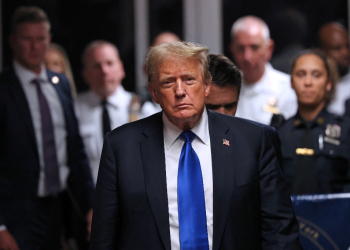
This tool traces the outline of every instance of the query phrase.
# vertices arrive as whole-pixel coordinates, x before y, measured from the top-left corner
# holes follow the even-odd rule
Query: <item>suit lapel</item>
[[[146,139],[140,142],[141,151],[144,169],[146,191],[152,213],[165,249],[170,250],[170,240],[169,217],[167,197],[167,192],[166,177],[165,164],[164,143],[163,132],[162,113],[158,113],[148,126],[144,131]]]
[[[226,124],[218,122],[223,120],[216,116],[220,115],[210,111],[208,112],[209,124],[209,129],[211,144],[213,179],[213,250],[219,249],[227,221],[230,210],[234,185],[234,169],[233,164],[235,164],[232,159],[236,159],[233,152],[239,152],[233,147],[237,147],[234,142],[234,137],[228,134],[229,128]],[[229,146],[223,144],[223,139],[229,140]]]
[[[10,94],[12,98],[14,105],[18,107],[17,108],[19,116],[18,118],[20,122],[24,124],[26,132],[33,147],[37,154],[38,155],[37,147],[33,123],[29,106],[26,96],[17,76],[16,76],[14,71],[11,67],[10,69],[4,72],[4,74],[9,80],[10,84],[9,89],[10,87]]]

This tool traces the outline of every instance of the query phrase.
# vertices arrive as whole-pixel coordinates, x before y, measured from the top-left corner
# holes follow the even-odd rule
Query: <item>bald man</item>
[[[237,65],[243,73],[243,82],[240,97],[240,102],[238,106],[236,116],[241,117],[269,125],[273,124],[276,117],[283,115],[285,119],[290,117],[296,112],[297,106],[296,96],[290,85],[290,79],[289,75],[276,70],[269,64],[274,47],[274,42],[270,37],[269,30],[265,22],[259,18],[254,16],[246,16],[237,20],[233,25],[231,31],[231,36],[232,42],[230,46],[230,50]]]
[[[341,78],[337,83],[334,98],[328,106],[328,110],[332,113],[343,115],[345,111],[345,101],[350,98],[350,76],[349,72],[350,60],[349,39],[349,35],[347,31],[344,26],[339,23],[335,22],[331,22],[324,25],[320,28],[319,33],[319,38],[320,48],[326,52],[330,57],[334,59],[337,65],[339,74]]]

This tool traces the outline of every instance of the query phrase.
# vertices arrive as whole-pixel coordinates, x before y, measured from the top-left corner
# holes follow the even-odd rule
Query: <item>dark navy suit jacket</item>
[[[35,210],[40,166],[38,153],[32,119],[27,100],[18,78],[11,67],[0,74],[0,190],[0,225],[5,224],[10,232],[12,227],[20,225],[24,234],[30,225],[30,218]],[[53,85],[57,92],[63,108],[67,133],[67,147],[68,165],[70,169],[68,184],[83,213],[86,213],[88,209],[92,207],[93,184],[87,159],[79,132],[77,122],[73,108],[73,104],[68,81],[65,76],[47,71],[49,81],[56,75],[59,79],[59,83]]]
[[[278,137],[273,129],[269,129],[264,125],[210,111],[208,111],[212,158],[213,182],[213,250],[254,249],[301,249],[298,240],[298,225],[284,178],[277,158],[274,140]],[[165,164],[162,112],[149,117],[120,127],[106,135],[101,160],[96,190],[90,249],[165,249],[170,250],[170,236]],[[230,146],[223,145],[223,139],[229,140]]]

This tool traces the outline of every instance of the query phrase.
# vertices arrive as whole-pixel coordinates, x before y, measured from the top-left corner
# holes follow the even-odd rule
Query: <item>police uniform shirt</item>
[[[289,184],[291,194],[308,194],[337,193],[349,191],[350,180],[349,175],[350,141],[350,120],[330,113],[323,109],[313,121],[309,122],[304,121],[298,113],[285,123],[278,132],[280,137],[284,164],[284,175]]]
[[[290,76],[274,69],[270,64],[266,64],[264,74],[258,82],[248,85],[243,82],[239,99],[239,103],[237,109],[236,116],[248,119],[268,125],[270,125],[273,114],[282,114],[287,119],[296,113],[297,109],[297,99],[294,91],[291,87]]]
[[[100,157],[103,145],[103,133],[102,114],[103,110],[100,97],[96,95],[93,91],[89,91],[78,95],[75,104],[75,108],[81,134],[89,161],[92,175],[95,185],[97,179]],[[119,86],[113,94],[107,98],[107,102],[106,107],[109,113],[111,129],[115,128],[129,122],[130,118],[129,109],[132,98],[132,93],[125,91],[123,87]]]

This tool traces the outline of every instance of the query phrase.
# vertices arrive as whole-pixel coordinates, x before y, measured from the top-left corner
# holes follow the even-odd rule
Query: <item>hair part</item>
[[[169,56],[185,59],[190,58],[197,58],[201,66],[202,76],[204,80],[211,80],[211,76],[209,70],[209,66],[208,57],[209,49],[206,47],[196,43],[179,41],[177,42],[165,43],[151,48],[147,56],[146,61],[146,67],[148,78],[148,82],[151,83],[153,79],[155,74],[157,73],[157,69],[163,60],[165,58]]]
[[[89,54],[91,51],[95,50],[104,46],[107,46],[112,47],[115,51],[117,57],[120,61],[119,51],[117,47],[112,43],[105,40],[95,40],[91,42],[85,47],[82,57],[82,64],[84,69],[86,66]]]
[[[331,84],[331,88],[328,92],[327,90],[325,97],[326,104],[327,106],[332,99],[334,95],[336,84],[339,78],[336,62],[326,54],[326,53],[319,49],[308,49],[302,51],[296,55],[291,64],[291,79],[293,79],[293,74],[292,74],[296,64],[297,60],[301,57],[305,55],[314,55],[321,59],[323,63],[327,73],[327,79]]]
[[[268,42],[270,39],[270,32],[268,27],[265,21],[264,21],[260,18],[253,16],[249,15],[251,16],[245,16],[240,18],[233,23],[231,30],[231,39],[232,43],[234,41],[234,37],[237,33],[239,31],[249,31],[252,26],[260,26],[262,33],[262,37],[265,42]]]
[[[17,27],[22,24],[27,23],[39,23],[46,22],[49,26],[49,31],[51,25],[47,15],[44,10],[35,6],[21,6],[16,9],[13,15],[11,23],[11,33],[15,33]]]
[[[242,83],[242,74],[241,72],[231,60],[225,56],[220,54],[210,54],[209,57],[209,69],[212,79],[212,84],[214,84],[220,87],[229,86],[236,86],[238,91],[238,95],[239,95]]]

